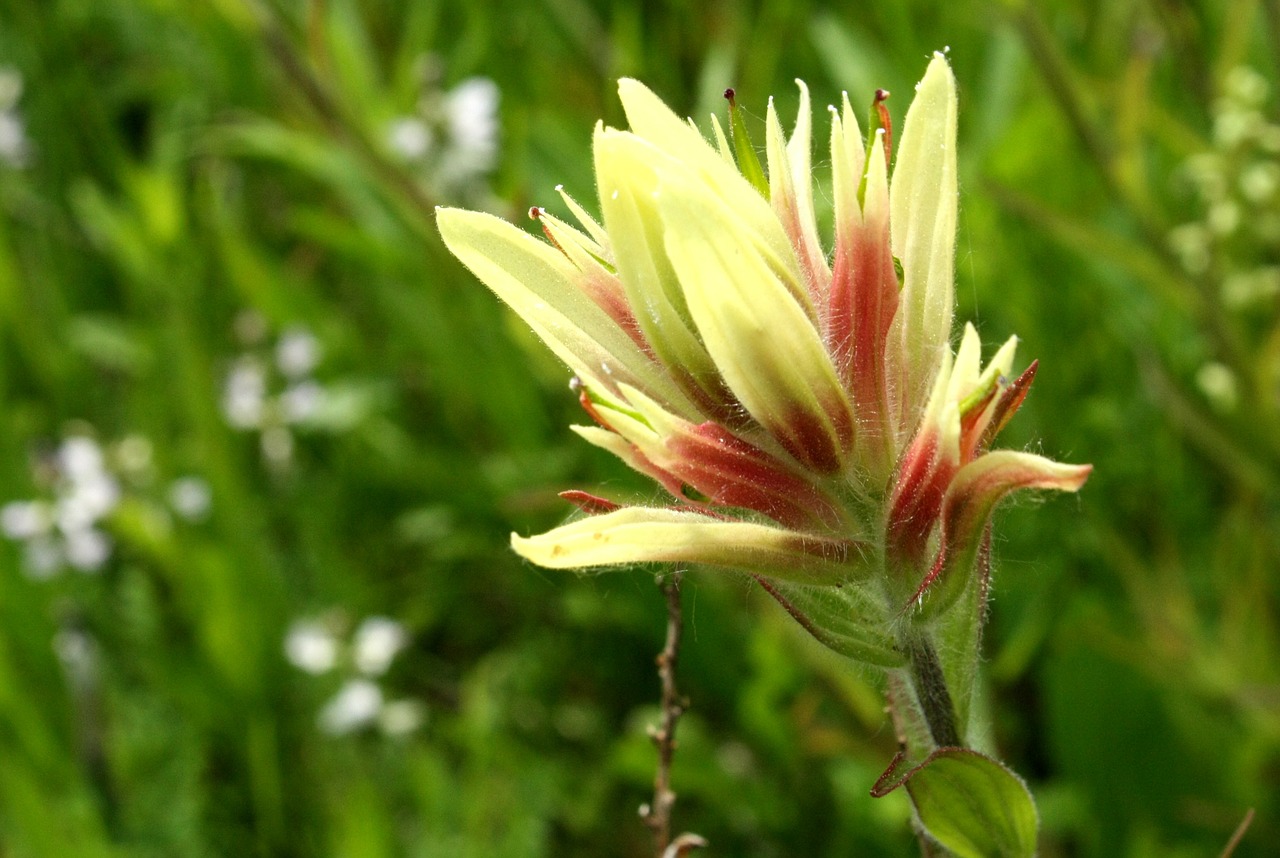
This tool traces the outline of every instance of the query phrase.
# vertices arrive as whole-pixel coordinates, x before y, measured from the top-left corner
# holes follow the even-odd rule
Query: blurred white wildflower
[[[38,500],[10,502],[0,509],[0,529],[8,539],[25,541],[47,532],[52,525],[52,513],[48,504]]]
[[[320,350],[318,340],[306,329],[299,326],[292,326],[281,333],[276,346],[276,362],[279,369],[287,378],[296,379],[304,377],[313,371],[319,362]]]
[[[320,711],[318,721],[321,730],[332,735],[343,735],[370,725],[378,718],[384,703],[381,690],[376,683],[364,678],[355,678],[347,681],[338,692]]]
[[[209,486],[199,477],[185,477],[170,484],[166,498],[162,483],[155,485],[154,447],[146,437],[132,433],[105,447],[82,430],[66,436],[53,451],[37,457],[32,469],[38,497],[11,501],[0,507],[0,536],[21,544],[25,572],[34,579],[48,579],[68,569],[89,573],[103,569],[114,551],[114,541],[104,524],[125,502],[153,514],[143,514],[142,520],[158,525],[155,535],[167,533],[166,501],[176,514],[192,522],[203,518],[210,509]]]
[[[368,676],[380,676],[386,672],[394,658],[408,644],[408,637],[402,625],[386,617],[376,616],[365,619],[356,630],[353,639],[353,660],[357,670]]]
[[[0,69],[0,160],[16,170],[26,166],[29,160],[30,147],[26,133],[25,124],[17,109],[22,94],[23,84],[21,75],[16,69],[5,67]]]
[[[109,558],[112,547],[110,539],[103,532],[90,528],[82,528],[67,533],[65,537],[65,547],[67,563],[78,571],[91,572],[99,570]]]
[[[392,122],[387,132],[387,142],[390,149],[405,161],[415,161],[425,158],[433,145],[433,134],[424,120],[415,116],[399,117]]]
[[[280,395],[279,402],[281,414],[286,423],[296,423],[305,422],[315,417],[323,405],[325,393],[324,389],[315,380],[307,379],[287,387]]]
[[[1222,308],[1235,316],[1241,332],[1273,330],[1280,317],[1275,299],[1280,293],[1280,210],[1280,123],[1267,115],[1267,102],[1272,93],[1266,77],[1247,67],[1237,67],[1225,76],[1218,99],[1214,102],[1213,128],[1209,145],[1186,160],[1179,172],[1194,193],[1197,217],[1170,230],[1169,243],[1187,273],[1214,286]],[[1198,370],[1194,381],[1210,406],[1220,413],[1235,412],[1252,390],[1272,398],[1272,405],[1280,407],[1280,387],[1257,380],[1280,377],[1280,354],[1263,340],[1253,336],[1243,360],[1230,365],[1211,359]],[[1246,364],[1257,367],[1258,379],[1238,377]]]
[[[320,344],[313,334],[304,327],[296,325],[286,328],[272,344],[268,343],[265,324],[257,314],[243,313],[236,321],[237,336],[252,349],[233,359],[224,383],[221,408],[229,425],[236,429],[259,432],[262,455],[269,464],[278,467],[286,467],[292,458],[295,445],[292,427],[313,421],[326,405],[328,391],[311,376],[321,359]]]
[[[343,681],[341,687],[323,706],[317,717],[318,728],[331,735],[343,735],[375,725],[387,735],[398,736],[412,732],[425,722],[426,710],[422,702],[410,699],[386,700],[378,680],[409,642],[408,633],[401,624],[385,616],[372,616],[361,621],[347,640],[345,630],[350,628],[336,612],[322,617],[294,621],[286,635],[284,646],[286,658],[298,669],[315,676],[337,672]]]
[[[236,360],[227,376],[224,387],[223,404],[224,415],[231,426],[241,429],[255,429],[262,425],[266,411],[267,388],[265,371],[256,359],[250,356],[242,356]]]
[[[187,521],[200,521],[207,517],[212,504],[212,492],[208,483],[203,478],[192,476],[185,476],[174,481],[169,488],[168,501],[176,514]]]
[[[480,182],[496,165],[499,152],[500,123],[498,113],[500,90],[493,80],[482,77],[466,78],[447,91],[439,87],[439,65],[424,57],[420,64],[423,70],[422,88],[413,113],[396,117],[387,126],[385,137],[389,152],[414,170],[422,183],[446,200],[485,191]]]
[[[469,177],[484,173],[492,169],[496,162],[499,130],[498,109],[500,93],[496,84],[488,78],[472,77],[461,82],[445,96],[445,114],[449,134],[441,169],[446,175]]]
[[[23,543],[25,569],[32,578],[42,579],[51,577],[67,566],[83,572],[99,571],[110,557],[112,546],[111,538],[100,529],[100,524],[118,505],[121,495],[120,482],[108,469],[103,451],[97,442],[87,436],[75,435],[64,440],[48,463],[46,481],[47,497],[12,501],[0,508],[0,531],[11,540]]]
[[[323,622],[312,620],[299,620],[290,627],[285,640],[285,653],[288,660],[296,667],[310,674],[317,675],[328,672],[336,666],[339,652],[339,641]]]

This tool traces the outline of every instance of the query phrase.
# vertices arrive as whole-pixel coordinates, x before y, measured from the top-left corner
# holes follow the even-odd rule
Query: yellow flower
[[[446,244],[468,268],[519,314],[575,374],[582,404],[595,423],[574,430],[656,480],[672,495],[668,508],[625,507],[584,493],[569,493],[589,516],[532,538],[512,537],[515,550],[535,563],[559,569],[655,561],[703,563],[753,575],[813,633],[837,649],[874,661],[893,662],[893,645],[878,632],[915,599],[942,611],[967,579],[994,503],[1015,487],[1078,489],[1090,470],[1023,453],[984,453],[991,439],[1022,401],[1031,375],[1009,382],[1013,340],[980,372],[978,335],[968,326],[958,356],[951,355],[956,214],[956,91],[950,68],[940,53],[930,63],[905,119],[891,177],[887,122],[864,139],[847,97],[830,115],[835,233],[830,254],[819,236],[812,203],[809,93],[801,82],[799,119],[788,139],[770,102],[766,124],[767,181],[748,146],[740,159],[716,121],[712,144],[634,79],[618,83],[630,130],[596,127],[594,157],[603,224],[561,192],[580,228],[535,208],[549,244],[487,214],[441,208],[437,223]],[[857,602],[853,627],[822,615],[814,590],[850,583],[842,603]]]

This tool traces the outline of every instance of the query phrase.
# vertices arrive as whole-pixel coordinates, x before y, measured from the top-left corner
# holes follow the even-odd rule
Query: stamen
[[[875,92],[870,110],[870,114],[866,144],[866,156],[864,160],[864,171],[859,184],[858,195],[859,205],[865,205],[865,190],[873,151],[878,139],[883,147],[887,173],[891,166],[892,130],[892,122],[887,108],[884,103],[890,96],[890,92],[880,87]]]
[[[876,90],[876,99],[871,104],[876,111],[879,127],[884,128],[884,166],[890,166],[890,153],[893,149],[893,121],[888,114],[888,109],[884,104],[888,99],[888,90]]]
[[[546,213],[544,208],[537,206],[531,206],[528,212],[528,216],[539,223],[542,227],[543,231],[550,243],[564,254],[564,249],[557,240],[546,222],[543,218]]]
[[[569,387],[572,391],[578,394],[579,402],[584,411],[601,427],[610,431],[615,431],[611,425],[601,416],[590,396],[588,389],[579,377],[575,376],[570,379]]]
[[[890,92],[881,88],[876,90],[872,106],[871,126],[883,128],[884,134],[883,140],[886,169],[891,166],[891,158],[893,131],[891,118],[885,103],[890,96]]]

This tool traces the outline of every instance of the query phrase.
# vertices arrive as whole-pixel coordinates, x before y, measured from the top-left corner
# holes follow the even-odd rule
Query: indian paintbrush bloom
[[[956,353],[951,350],[957,198],[955,84],[941,53],[930,63],[904,121],[890,177],[891,133],[879,92],[865,140],[847,96],[830,112],[835,244],[829,253],[819,235],[813,205],[809,94],[801,82],[799,116],[789,139],[769,103],[765,171],[758,162],[731,102],[730,138],[713,118],[713,144],[634,79],[618,82],[630,131],[597,126],[593,152],[603,223],[561,191],[580,228],[534,208],[547,243],[487,214],[441,208],[438,226],[449,249],[522,318],[575,373],[574,386],[593,424],[573,430],[661,484],[672,497],[662,508],[623,505],[582,492],[566,493],[587,515],[542,535],[512,538],[515,551],[542,567],[581,568],[655,561],[721,566],[753,576],[815,637],[844,654],[892,668],[912,659],[903,629],[929,627],[958,605],[980,626],[991,510],[1007,493],[1020,488],[1079,489],[1091,467],[1060,464],[1030,453],[988,449],[1027,394],[1036,365],[1013,376],[1014,338],[982,366],[978,333],[967,324]]]

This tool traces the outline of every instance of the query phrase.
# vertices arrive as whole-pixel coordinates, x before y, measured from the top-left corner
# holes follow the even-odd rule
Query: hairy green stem
[[[934,743],[938,747],[962,747],[962,739],[951,695],[936,651],[928,637],[924,635],[904,635],[902,643],[908,658],[909,673],[916,697]]]

